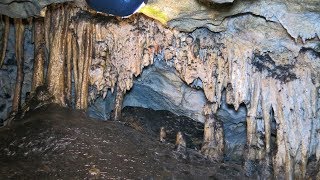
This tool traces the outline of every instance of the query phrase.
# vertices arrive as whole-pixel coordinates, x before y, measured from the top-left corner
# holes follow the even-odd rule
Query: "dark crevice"
[[[270,111],[271,128],[271,132],[270,147],[270,153],[274,155],[277,151],[277,125],[276,120],[274,115],[274,111],[272,107]]]
[[[268,72],[267,73],[267,77],[271,77],[279,80],[282,82],[286,83],[294,80],[298,78],[294,72],[292,71],[295,67],[295,66],[290,64],[280,65],[276,65],[276,63],[267,53],[263,53],[255,52],[253,55],[252,64],[258,71],[262,73],[264,71]]]
[[[315,49],[308,47],[302,47],[299,52],[300,53],[312,52],[311,53],[312,55],[316,57],[320,58],[320,42],[318,46],[319,47],[315,47],[319,50],[318,51]]]

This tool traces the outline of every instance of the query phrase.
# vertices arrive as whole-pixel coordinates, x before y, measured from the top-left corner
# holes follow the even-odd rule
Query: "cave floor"
[[[201,155],[198,150],[201,129],[199,123],[186,122],[185,118],[176,116],[169,112],[144,109],[127,108],[123,109],[123,122],[105,121],[98,121],[87,117],[84,112],[72,110],[54,105],[49,105],[27,113],[23,119],[16,121],[12,127],[0,129],[0,179],[125,179],[244,179],[245,177],[240,163],[231,162],[221,163],[210,162]],[[186,134],[189,147],[186,154],[175,151],[173,136],[179,123],[184,123],[186,128],[197,129]],[[157,129],[165,124],[168,126],[168,131],[173,132],[168,134],[169,139],[165,144],[158,141]],[[138,122],[133,120],[142,117]],[[166,119],[160,123],[159,119]],[[189,129],[178,129],[184,131]]]

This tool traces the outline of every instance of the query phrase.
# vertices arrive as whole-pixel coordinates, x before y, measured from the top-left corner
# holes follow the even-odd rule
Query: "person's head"
[[[142,7],[149,2],[147,1],[149,0],[86,0],[88,6],[97,11],[117,16],[124,17],[129,16],[135,13]]]

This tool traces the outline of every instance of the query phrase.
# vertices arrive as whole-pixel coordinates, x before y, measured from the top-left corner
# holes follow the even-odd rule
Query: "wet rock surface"
[[[154,178],[177,179],[226,179],[245,178],[241,165],[234,163],[222,163],[216,164],[208,161],[197,151],[187,148],[187,156],[183,156],[178,152],[174,150],[174,144],[169,142],[165,143],[161,143],[156,136],[154,131],[146,121],[143,127],[145,132],[138,131],[121,123],[108,121],[103,122],[90,119],[82,112],[59,107],[55,105],[48,105],[40,108],[33,112],[27,113],[24,119],[17,121],[11,129],[1,129],[0,134],[0,179],[14,178],[12,179],[21,178],[30,179],[55,178],[92,179],[96,178],[105,179],[118,179],[137,178],[150,179]],[[129,118],[132,111],[147,113],[145,110],[124,109],[124,118]],[[160,112],[155,119],[152,112],[147,115],[155,120],[165,112]],[[129,120],[123,119],[128,122]]]

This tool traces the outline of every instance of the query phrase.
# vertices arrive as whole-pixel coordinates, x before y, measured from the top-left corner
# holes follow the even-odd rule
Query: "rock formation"
[[[87,109],[88,105],[98,97],[106,97],[108,92],[117,91],[114,110],[114,119],[118,120],[121,116],[122,103],[125,94],[132,88],[134,79],[140,75],[144,68],[153,64],[155,56],[161,56],[166,63],[172,64],[180,78],[188,85],[198,84],[206,96],[207,104],[204,109],[208,116],[205,122],[205,135],[203,152],[214,159],[222,160],[224,145],[222,123],[213,118],[222,104],[223,92],[226,92],[226,102],[237,110],[242,106],[246,106],[247,139],[245,165],[249,175],[261,170],[253,168],[259,166],[264,171],[263,175],[272,175],[276,178],[292,178],[303,179],[310,175],[307,166],[314,156],[319,163],[320,153],[319,133],[320,123],[320,22],[320,10],[316,1],[309,0],[306,7],[297,1],[272,2],[258,1],[237,1],[230,5],[217,6],[190,0],[183,3],[166,0],[161,4],[156,1],[152,1],[158,9],[170,12],[166,26],[143,15],[135,15],[124,19],[94,12],[83,7],[68,3],[48,6],[43,14],[44,18],[34,18],[34,72],[32,86],[33,92],[38,85],[46,84],[50,93],[54,96],[54,102],[64,106],[72,106],[78,109]],[[23,53],[22,49],[24,25],[22,19],[14,19],[15,30],[17,77],[12,107],[12,111],[19,111],[23,73]],[[27,17],[39,13],[44,5],[36,5],[37,9],[33,11],[11,11],[12,5],[22,3],[29,4],[33,1],[14,1],[10,3],[0,3],[0,9],[10,6],[3,14],[13,17]],[[2,48],[0,63],[4,60],[8,37],[8,17],[2,16],[0,27],[2,38],[0,44]],[[168,4],[172,6],[165,8]]]

